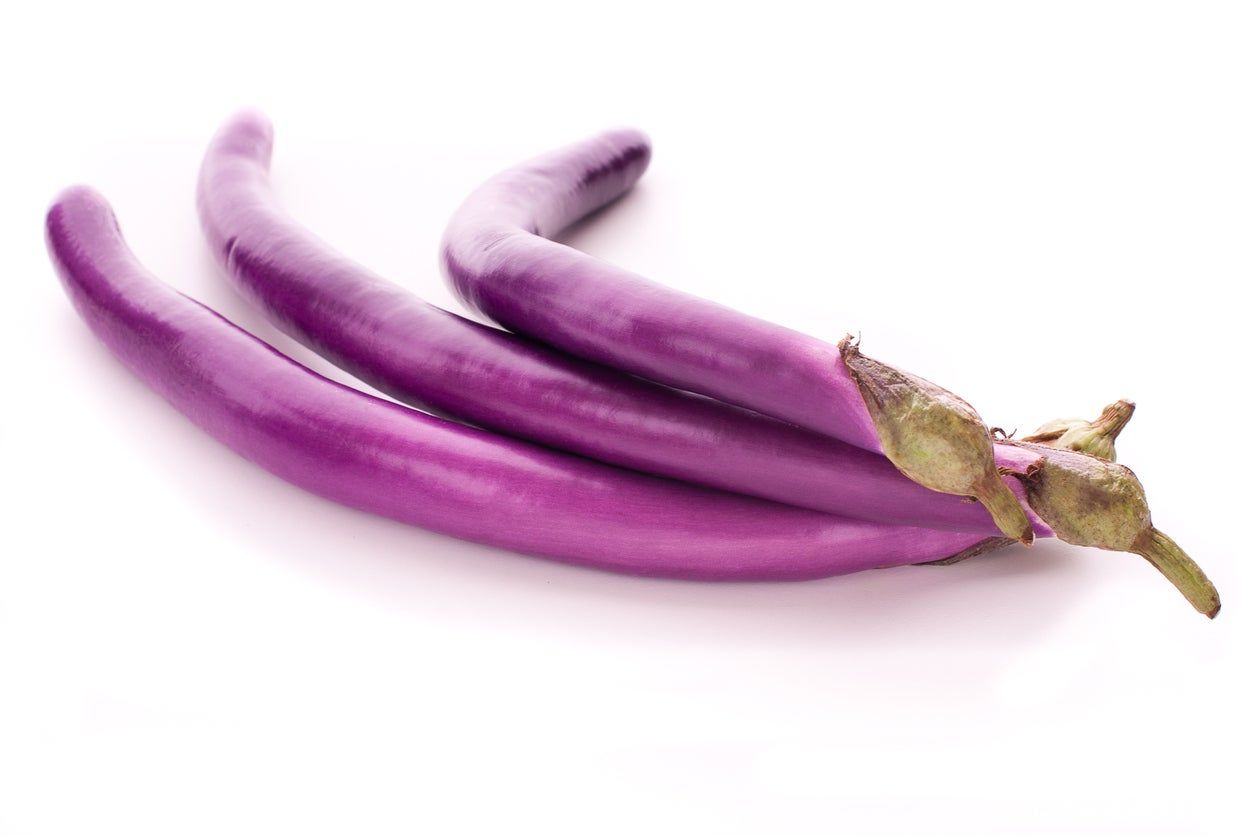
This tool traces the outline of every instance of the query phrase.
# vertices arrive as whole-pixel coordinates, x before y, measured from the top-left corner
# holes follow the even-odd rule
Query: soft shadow
[[[1085,561],[1061,543],[1043,542],[1031,550],[1019,546],[946,567],[904,567],[798,583],[703,583],[622,576],[515,554],[438,535],[340,507],[291,487],[263,483],[276,480],[259,470],[247,475],[224,465],[220,487],[205,478],[181,485],[226,524],[239,524],[241,515],[253,516],[262,502],[266,513],[245,529],[267,554],[344,589],[400,611],[477,622],[509,621],[512,631],[602,632],[624,639],[663,643],[700,643],[742,648],[750,646],[930,644],[954,643],[967,646],[1033,643],[1053,627],[1075,595],[1091,581]]]

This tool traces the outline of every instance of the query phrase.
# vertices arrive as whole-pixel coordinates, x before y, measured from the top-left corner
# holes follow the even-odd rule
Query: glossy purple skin
[[[627,192],[645,171],[651,155],[649,139],[638,130],[609,131],[503,171],[476,189],[451,218],[441,246],[441,265],[462,301],[507,328],[580,357],[688,391],[698,392],[879,453],[883,450],[864,402],[836,346],[796,331],[672,289],[548,239]],[[1023,469],[1032,458],[998,447],[995,455],[1000,466]]]
[[[258,113],[243,113],[230,120],[213,139],[203,161],[198,190],[198,206],[205,236],[236,287],[282,330],[372,386],[404,402],[510,435],[633,469],[859,519],[998,534],[989,514],[979,505],[923,488],[902,475],[883,457],[727,404],[673,390],[568,356],[521,337],[475,323],[431,305],[347,259],[292,220],[273,199],[268,172],[274,136],[269,122]]]
[[[473,192],[451,219],[442,244],[442,263],[460,298],[504,326],[574,354],[689,391],[698,392],[766,414],[878,453],[882,449],[864,402],[835,345],[664,286],[547,239],[623,194],[641,177],[651,157],[649,138],[634,129],[608,132],[532,160],[498,174]]]
[[[48,211],[46,234],[50,255],[77,310],[94,332],[131,370],[199,426],[239,454],[300,487],[343,504],[458,537],[564,561],[635,574],[702,579],[803,579],[939,558],[975,544],[981,536],[859,522],[637,474],[505,438],[429,416],[334,383],[293,362],[207,308],[154,279],[128,250],[108,205],[96,192],[80,187],[65,191]]]

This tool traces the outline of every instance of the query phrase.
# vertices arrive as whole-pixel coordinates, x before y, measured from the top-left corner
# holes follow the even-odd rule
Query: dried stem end
[[[858,388],[871,417],[885,456],[905,475],[929,489],[950,494],[973,497],[982,502],[1003,534],[1027,544],[1033,540],[1032,524],[1014,494],[1002,480],[996,466],[990,434],[974,409],[959,397],[931,383],[862,355],[851,335],[838,344],[841,357]]]
[[[1115,440],[1134,414],[1135,403],[1125,400],[1120,400],[1104,408],[1098,420],[1068,419],[1056,420],[1043,425],[1033,434],[1024,438],[1026,442],[1085,453],[1109,461],[1116,461]]]
[[[1219,592],[1200,567],[1169,537],[1154,528],[1148,528],[1132,549],[1150,562],[1178,588],[1197,610],[1212,619],[1219,613],[1221,606]]]
[[[1153,527],[1143,488],[1134,474],[1126,467],[1091,456],[1042,446],[1026,445],[1043,453],[1043,464],[1033,473],[1022,477],[1030,506],[1053,530],[1058,538],[1070,544],[1139,554],[1153,563],[1198,610],[1212,618],[1220,608],[1218,593],[1199,566],[1171,540]]]
[[[963,561],[1013,544],[1014,540],[1004,537],[989,537],[970,547],[945,558],[914,564],[924,566],[943,566],[952,565]]]

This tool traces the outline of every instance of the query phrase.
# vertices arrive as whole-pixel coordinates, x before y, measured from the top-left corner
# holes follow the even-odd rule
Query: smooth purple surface
[[[153,278],[128,250],[107,202],[92,190],[80,187],[65,191],[48,211],[46,233],[50,255],[77,310],[98,337],[134,372],[186,416],[233,450],[294,484],[341,503],[451,535],[575,563],[632,573],[702,579],[801,579],[935,559],[976,544],[981,535],[888,526],[854,521],[628,472],[441,420],[336,384],[295,363],[210,310]]]
[[[609,131],[499,173],[472,193],[451,219],[442,246],[442,263],[455,289],[469,305],[507,327],[593,361],[774,416],[877,453],[882,451],[872,421],[835,345],[667,287],[547,239],[621,195],[642,175],[650,159],[649,138],[636,130]]]
[[[882,447],[860,394],[835,345],[657,283],[548,239],[627,192],[646,170],[651,154],[648,137],[634,129],[606,132],[502,171],[476,189],[450,219],[441,248],[441,263],[460,299],[509,329],[584,358],[689,391],[702,393],[878,453]],[[1024,468],[1026,458],[1008,450],[995,450],[1000,466]]]
[[[410,404],[458,418],[489,429],[638,470],[860,519],[998,534],[989,514],[979,505],[923,488],[902,475],[883,457],[730,405],[665,388],[555,351],[523,338],[475,323],[431,305],[345,258],[292,220],[274,200],[268,174],[272,145],[272,125],[259,114],[245,113],[230,120],[211,142],[202,166],[197,197],[202,226],[215,255],[240,291],[287,333],[376,388]],[[587,190],[603,203],[627,186],[606,175],[590,179]]]

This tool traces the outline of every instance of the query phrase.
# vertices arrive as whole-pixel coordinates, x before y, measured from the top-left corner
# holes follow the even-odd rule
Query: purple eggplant
[[[513,436],[628,468],[859,519],[998,535],[1000,531],[983,508],[954,496],[928,490],[900,474],[885,457],[750,411],[662,386],[556,352],[533,341],[475,323],[427,303],[351,261],[299,225],[276,203],[268,176],[274,135],[269,121],[258,113],[243,113],[228,121],[212,140],[204,158],[198,184],[198,205],[202,228],[214,254],[236,287],[283,331],[377,389],[411,405]]]
[[[986,536],[855,521],[630,472],[460,425],[370,396],[317,375],[152,276],[127,248],[108,203],[91,189],[76,186],[59,196],[47,214],[46,236],[51,258],[76,309],[95,334],[125,365],[187,417],[231,449],[287,481],[334,501],[449,535],[578,564],[635,574],[700,579],[802,579],[939,559],[987,543]]]
[[[572,354],[667,385],[717,398],[883,455],[911,479],[939,492],[978,498],[1004,534],[1028,543],[1032,523],[1001,475],[1001,469],[1024,469],[1026,461],[1013,452],[997,465],[989,431],[971,406],[955,395],[927,381],[866,357],[850,337],[835,345],[652,282],[550,240],[558,232],[625,193],[643,173],[651,156],[648,139],[638,131],[624,130],[606,133],[503,171],[475,190],[451,218],[442,245],[442,264],[457,293],[470,306],[508,328]]]

